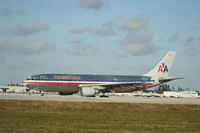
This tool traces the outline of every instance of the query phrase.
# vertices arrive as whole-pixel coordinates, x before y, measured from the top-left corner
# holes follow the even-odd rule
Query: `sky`
[[[177,52],[176,58],[169,76],[185,77],[185,79],[171,82],[169,84],[176,87],[190,88],[192,90],[200,90],[200,86],[198,84],[200,72],[199,68],[200,64],[200,0],[105,0],[38,0],[0,0],[0,85],[5,85],[11,82],[20,83],[26,78],[32,75],[44,73],[61,73],[94,74],[111,74],[134,75],[141,75],[146,73],[152,69],[167,52],[171,50]]]

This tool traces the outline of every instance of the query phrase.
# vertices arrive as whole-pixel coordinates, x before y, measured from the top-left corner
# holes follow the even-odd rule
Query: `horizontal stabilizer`
[[[184,79],[184,77],[167,77],[165,78],[161,77],[161,79],[160,77],[158,81],[161,83],[164,83],[170,81],[180,79]]]

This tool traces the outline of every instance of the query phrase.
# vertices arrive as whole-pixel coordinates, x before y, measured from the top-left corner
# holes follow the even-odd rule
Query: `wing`
[[[144,83],[146,82],[119,82],[121,83],[117,82],[119,83],[115,83],[99,84],[85,85],[81,85],[78,87],[92,87],[96,89],[97,90],[104,92],[108,92],[112,91],[119,92],[129,92],[137,90],[140,90],[144,88]]]

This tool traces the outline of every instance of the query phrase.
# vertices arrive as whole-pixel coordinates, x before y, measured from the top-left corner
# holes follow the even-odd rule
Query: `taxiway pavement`
[[[95,102],[120,103],[149,103],[168,104],[200,104],[200,99],[198,98],[173,98],[155,97],[143,97],[125,96],[109,96],[108,98],[94,97],[84,97],[77,95],[70,95],[66,96],[56,95],[49,95],[49,94],[42,96],[39,94],[30,94],[32,95],[27,94],[23,94],[7,93],[0,93],[0,99],[4,99],[21,100],[39,100],[58,101],[69,101],[88,102]]]

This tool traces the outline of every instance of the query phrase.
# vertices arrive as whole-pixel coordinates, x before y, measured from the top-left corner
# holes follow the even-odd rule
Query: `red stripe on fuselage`
[[[104,82],[105,83],[100,82],[102,83],[94,82],[23,82],[21,83],[28,84],[107,84]],[[153,83],[141,83],[141,85],[153,85]],[[134,84],[134,83],[133,82],[133,84]]]
[[[140,85],[153,85],[153,83],[143,83]]]
[[[93,83],[89,82],[91,83],[87,82],[89,83],[81,82],[23,82],[21,83],[30,84],[106,84],[104,83]]]

